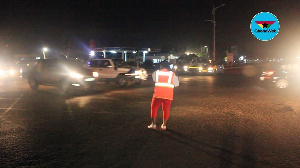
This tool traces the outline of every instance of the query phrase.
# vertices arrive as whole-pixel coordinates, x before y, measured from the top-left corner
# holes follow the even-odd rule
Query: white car
[[[148,75],[145,69],[136,67],[130,66],[125,62],[121,59],[108,59],[102,58],[104,59],[91,59],[86,62],[85,67],[92,70],[93,72],[97,72],[98,73],[98,77],[97,81],[115,82],[119,84],[121,86],[127,86],[129,82],[132,82],[136,84],[140,84],[143,80],[147,80],[148,76]]]

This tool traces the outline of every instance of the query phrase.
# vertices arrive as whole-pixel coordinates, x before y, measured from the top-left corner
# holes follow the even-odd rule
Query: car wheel
[[[29,85],[31,89],[36,90],[38,89],[38,85],[35,78],[32,77],[31,76],[28,80]]]
[[[128,84],[128,80],[124,77],[119,77],[117,80],[118,85],[122,87],[126,87]]]
[[[281,79],[276,82],[276,86],[281,89],[287,88],[288,86],[288,81],[285,79]]]

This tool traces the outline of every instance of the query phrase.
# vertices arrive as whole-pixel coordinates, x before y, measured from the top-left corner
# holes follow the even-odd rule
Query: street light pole
[[[43,55],[45,60],[46,58],[45,52],[49,51],[48,50],[48,48],[44,47],[43,50]]]
[[[208,60],[209,60],[208,51],[208,47],[207,46],[203,46],[205,47],[205,56],[207,59]]]
[[[215,28],[216,26],[215,15],[215,11],[219,8],[225,5],[226,4],[221,4],[223,5],[219,5],[218,7],[214,7],[214,5],[212,11],[213,16],[213,20],[205,20],[207,21],[211,21],[213,24],[213,61],[215,61],[216,52],[215,51],[215,40],[216,32]]]

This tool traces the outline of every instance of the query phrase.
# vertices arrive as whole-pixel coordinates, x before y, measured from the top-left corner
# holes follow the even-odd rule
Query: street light
[[[219,7],[215,7],[213,6],[212,12],[213,16],[213,20],[207,20],[205,21],[209,21],[213,23],[213,27],[214,31],[213,40],[214,44],[213,45],[213,61],[215,61],[215,33],[216,35],[215,30],[216,23],[215,18],[215,11],[219,8],[225,5],[226,4],[222,4],[222,5],[217,6]]]
[[[205,50],[205,55],[209,61],[208,52],[208,47],[206,46],[204,46]]]
[[[44,47],[43,50],[44,59],[46,59],[45,52],[49,51],[48,50],[48,48],[46,47]]]

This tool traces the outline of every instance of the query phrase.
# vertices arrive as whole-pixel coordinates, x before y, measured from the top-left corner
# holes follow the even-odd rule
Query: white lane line
[[[27,111],[32,109],[21,109],[15,108],[12,110],[23,111]],[[10,108],[0,108],[0,110],[8,110]]]
[[[7,109],[0,117],[2,117],[11,110],[16,103],[18,103],[18,101],[24,96],[24,92],[20,97],[15,100],[17,101],[13,101],[15,102],[8,108]]]

